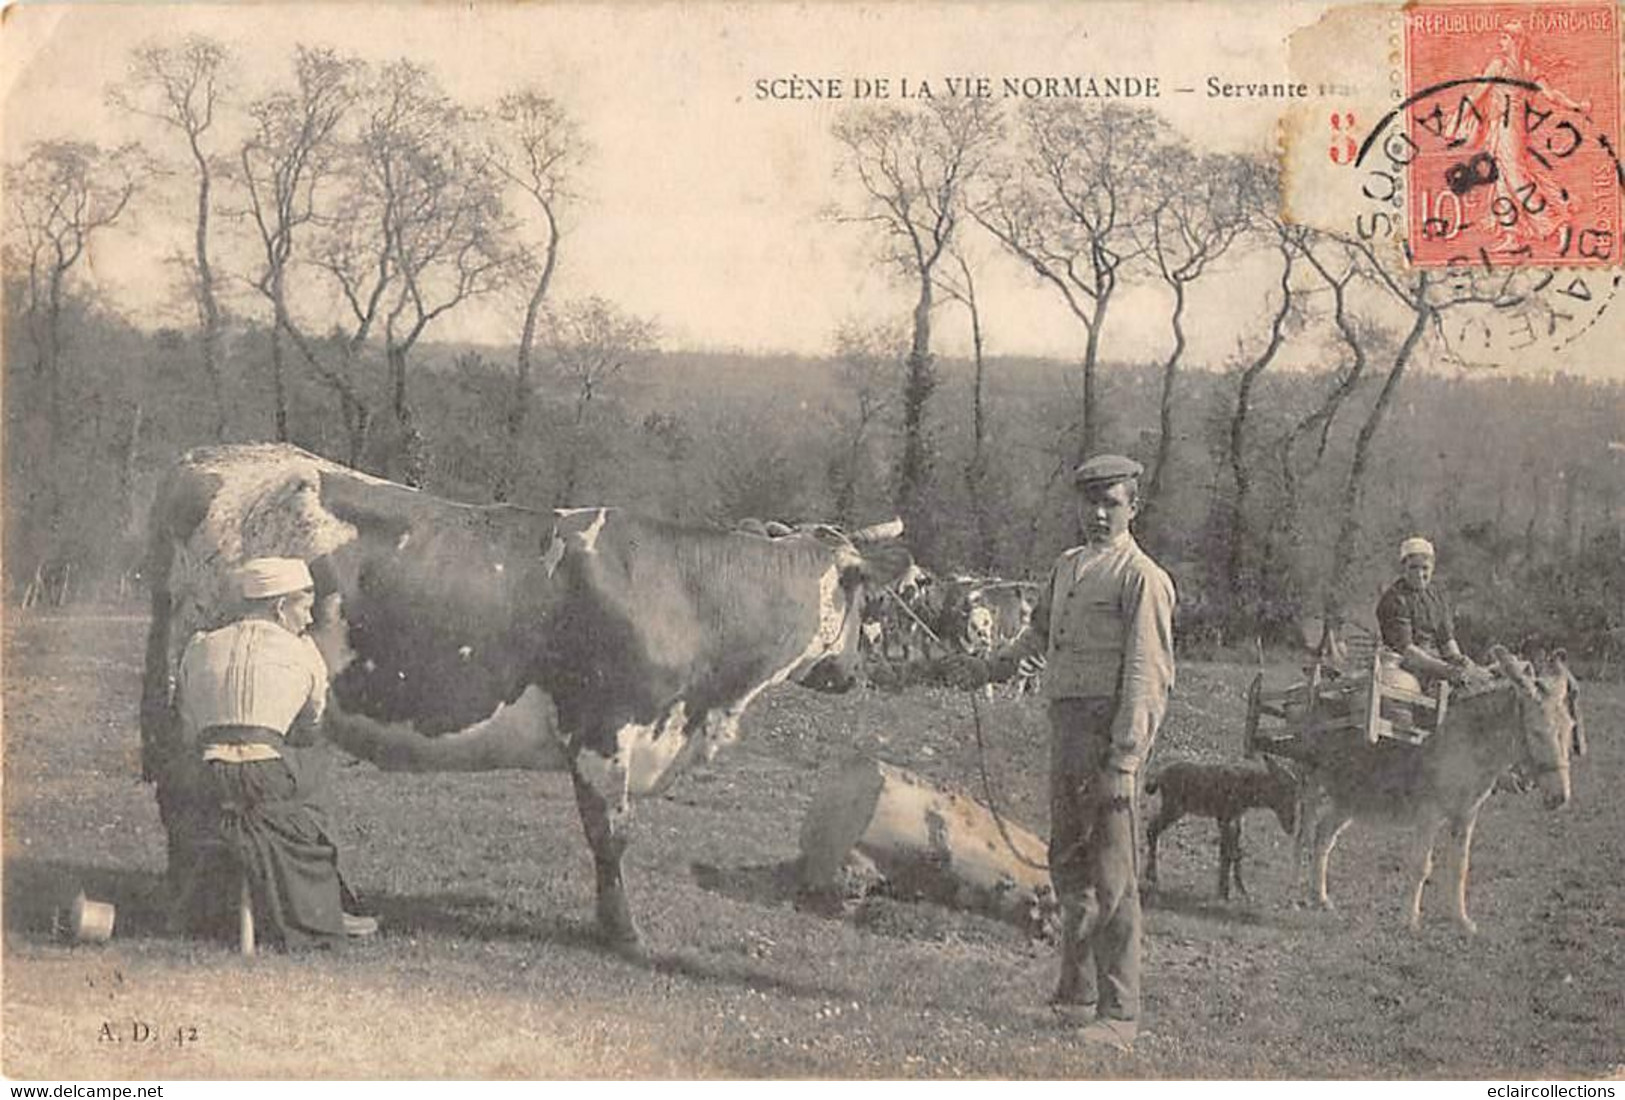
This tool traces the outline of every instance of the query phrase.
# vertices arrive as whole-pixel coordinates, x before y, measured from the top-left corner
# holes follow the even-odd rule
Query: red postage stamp
[[[1620,156],[1620,12],[1614,3],[1545,3],[1513,4],[1422,4],[1405,13],[1406,76],[1405,103],[1409,149],[1407,212],[1411,258],[1416,266],[1597,266],[1621,263],[1621,213],[1625,182]]]

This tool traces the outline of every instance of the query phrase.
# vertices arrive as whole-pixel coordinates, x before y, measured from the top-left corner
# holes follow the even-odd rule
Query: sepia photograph
[[[0,10],[0,410],[1,1074],[31,1081],[1550,1081],[1606,1099],[1625,1066],[1625,584],[1625,190],[1621,10],[1615,0],[774,2],[19,2]]]

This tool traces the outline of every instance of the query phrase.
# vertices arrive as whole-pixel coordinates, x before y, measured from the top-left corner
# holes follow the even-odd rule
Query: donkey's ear
[[[1537,690],[1535,681],[1531,678],[1529,666],[1520,659],[1497,646],[1495,652],[1499,668],[1525,695],[1534,696]]]
[[[1536,675],[1546,677],[1558,676],[1565,677],[1569,675],[1566,663],[1567,658],[1566,651],[1560,648],[1551,651],[1539,650],[1532,659]]]
[[[1300,773],[1293,765],[1268,754],[1263,754],[1265,764],[1269,772],[1278,778],[1294,785],[1300,781]]]

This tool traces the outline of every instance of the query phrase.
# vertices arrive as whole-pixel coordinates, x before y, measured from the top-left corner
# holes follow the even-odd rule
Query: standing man
[[[1080,1033],[1083,1040],[1127,1049],[1137,1035],[1140,1000],[1141,915],[1137,877],[1137,778],[1165,713],[1175,674],[1172,632],[1175,593],[1169,576],[1139,547],[1128,529],[1139,508],[1140,463],[1117,454],[1092,457],[1075,470],[1080,524],[1088,541],[1060,555],[1032,616],[1030,628],[991,660],[954,659],[949,674],[964,688],[1003,678],[1043,657],[1051,726],[1050,777],[1051,809],[1050,874],[1062,908],[1061,972],[1051,1003],[1067,1018],[1094,1018]]]
[[[268,938],[290,949],[343,942],[346,937],[371,935],[378,928],[375,919],[345,913],[342,900],[348,894],[338,870],[338,851],[315,799],[313,763],[306,757],[326,705],[329,670],[307,632],[312,622],[314,584],[306,562],[297,558],[266,558],[248,560],[238,571],[241,615],[223,628],[195,635],[184,650],[177,675],[177,705],[207,772],[206,787],[220,809],[220,837],[230,858],[226,866],[203,859],[196,868],[197,880],[184,885],[187,904],[204,909],[231,895],[236,870],[247,878],[255,916]]]

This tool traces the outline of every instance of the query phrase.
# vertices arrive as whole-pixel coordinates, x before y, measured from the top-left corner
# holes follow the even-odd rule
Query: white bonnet
[[[241,594],[246,599],[269,598],[313,588],[314,582],[307,565],[302,559],[282,557],[262,557],[245,561],[238,571]]]
[[[1419,555],[1431,558],[1435,557],[1435,550],[1433,544],[1426,539],[1419,536],[1411,536],[1402,542],[1399,549],[1399,558],[1401,562],[1414,555]]]

